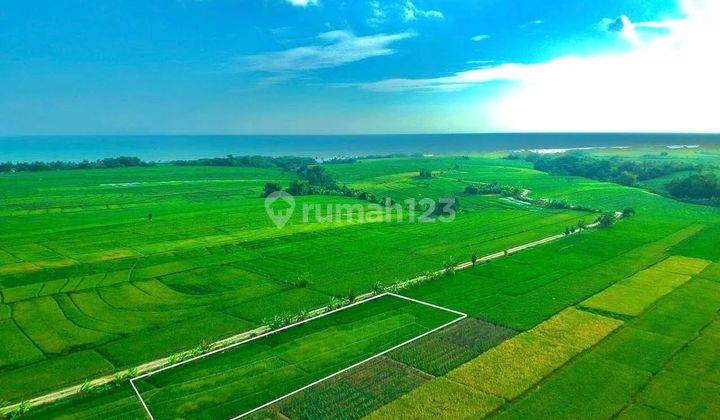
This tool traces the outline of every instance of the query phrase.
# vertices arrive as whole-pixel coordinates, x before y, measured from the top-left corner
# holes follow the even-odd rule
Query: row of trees
[[[43,162],[10,162],[0,163],[0,172],[32,172],[54,170],[91,169],[132,167],[142,167],[159,165],[159,163],[144,161],[137,157],[123,157],[108,158],[92,161],[71,162],[67,161]],[[297,157],[238,156],[229,155],[225,157],[190,160],[178,160],[169,162],[168,164],[178,166],[215,166],[238,167],[255,167],[268,168],[275,167],[287,170],[294,171],[316,164],[315,160],[311,158]]]
[[[16,163],[10,162],[0,163],[0,172],[33,172],[54,170],[91,169],[153,166],[155,163],[143,161],[137,157],[119,157],[115,158],[107,158],[93,161],[69,162],[65,161],[43,162],[38,161],[34,162],[20,162]]]
[[[508,197],[522,198],[523,190],[522,188],[504,185],[501,185],[495,182],[491,183],[479,183],[466,186],[464,191],[466,194],[473,195],[497,194]]]
[[[286,170],[295,171],[317,163],[313,158],[287,156],[285,157],[251,156],[241,156],[227,155],[226,157],[198,159],[194,160],[177,160],[169,163],[178,166],[214,166],[237,167],[249,167],[270,168],[275,167]]]

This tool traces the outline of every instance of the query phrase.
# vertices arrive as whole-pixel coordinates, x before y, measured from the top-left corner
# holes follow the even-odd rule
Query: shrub
[[[430,169],[420,169],[419,172],[419,178],[424,179],[429,179],[433,177],[432,172]]]
[[[612,226],[614,222],[614,214],[610,212],[605,212],[598,217],[596,221],[599,225],[600,227],[605,228]]]
[[[282,188],[279,183],[271,182],[266,182],[264,186],[263,193],[263,197],[267,197],[271,194],[278,191],[281,191]]]
[[[379,294],[386,290],[382,283],[375,281],[372,286],[372,290],[374,294]]]

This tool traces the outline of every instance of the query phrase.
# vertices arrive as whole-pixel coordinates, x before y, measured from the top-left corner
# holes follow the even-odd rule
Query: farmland
[[[0,174],[0,288],[0,333],[5,344],[0,351],[0,401],[17,402],[265,325],[273,318],[308,311],[447,266],[562,232],[579,221],[592,222],[599,212],[633,207],[637,216],[619,220],[611,228],[590,230],[472,268],[409,286],[401,294],[469,314],[469,318],[266,408],[261,415],[297,418],[369,417],[497,415],[514,418],[545,412],[560,417],[632,417],[660,412],[677,416],[710,417],[719,392],[716,353],[720,304],[720,252],[716,246],[720,217],[719,209],[682,203],[639,189],[577,177],[539,173],[529,163],[492,156],[377,158],[324,166],[332,177],[350,188],[395,200],[459,197],[460,211],[453,223],[360,222],[353,220],[304,223],[296,212],[284,229],[277,229],[266,216],[261,191],[268,180],[289,186],[297,174],[275,168],[157,167]],[[310,324],[263,343],[187,365],[152,376],[137,384],[160,419],[201,411],[208,415],[233,416],[447,321],[440,312],[391,302],[315,327]],[[143,417],[142,408],[127,384],[118,384],[31,410],[30,417]],[[559,209],[513,203],[495,195],[464,195],[467,184],[493,182],[529,190],[529,198],[559,200],[598,211]],[[301,362],[290,353],[345,335],[348,343]],[[289,388],[278,389],[234,381],[231,375],[279,375]],[[370,204],[352,197],[312,195],[297,197],[298,204]],[[433,170],[430,180],[416,176],[423,167]],[[365,334],[369,337],[361,346],[350,345]],[[379,333],[397,328],[395,337]],[[438,411],[427,410],[428,400]]]

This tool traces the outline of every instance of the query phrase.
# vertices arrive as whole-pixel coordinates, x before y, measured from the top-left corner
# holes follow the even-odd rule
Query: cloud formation
[[[482,34],[474,36],[470,39],[473,41],[479,42],[490,38],[490,35],[485,34]]]
[[[437,10],[427,9],[428,10],[419,9],[412,1],[408,0],[403,4],[403,11],[402,15],[404,20],[408,22],[417,20],[418,18],[437,19],[444,19],[443,13]]]
[[[406,0],[398,2],[388,2],[384,4],[377,0],[371,0],[368,4],[370,11],[370,16],[366,19],[366,23],[372,27],[376,27],[386,22],[396,20],[408,23],[422,19],[429,19],[442,20],[445,16],[441,11],[430,9],[420,9],[412,0]]]
[[[322,33],[317,36],[317,44],[284,50],[241,57],[237,63],[238,70],[269,73],[291,77],[310,70],[338,67],[346,64],[363,60],[373,57],[392,55],[397,51],[389,47],[394,43],[416,36],[415,32],[404,32],[392,34],[380,34],[364,36],[356,36],[351,31],[337,30]]]
[[[318,0],[286,0],[286,2],[294,6],[298,7],[317,6],[318,4]]]
[[[715,114],[720,90],[716,75],[720,73],[720,61],[716,56],[716,40],[720,38],[720,2],[712,0],[683,0],[682,4],[686,18],[662,21],[632,23],[627,17],[611,22],[612,30],[631,42],[631,51],[583,56],[563,56],[544,62],[530,64],[510,63],[459,72],[441,77],[417,79],[390,79],[356,85],[364,89],[376,91],[404,91],[413,90],[436,91],[456,91],[475,85],[501,81],[511,82],[510,87],[490,100],[489,116],[498,129],[525,131],[606,131],[610,127],[615,131],[720,131],[720,121]],[[638,33],[652,29],[645,37]]]

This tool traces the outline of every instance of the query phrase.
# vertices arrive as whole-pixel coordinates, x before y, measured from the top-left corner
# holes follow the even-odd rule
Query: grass
[[[703,381],[684,375],[671,372],[662,372],[652,381],[639,397],[640,402],[650,406],[679,416],[693,418],[713,418],[720,410],[720,401],[717,397],[720,393],[720,384]]]
[[[96,377],[112,368],[112,364],[96,352],[92,350],[74,352],[64,356],[43,360],[27,366],[7,371],[2,373],[3,385],[0,389],[0,401],[9,401],[29,398],[45,391],[52,390],[59,386],[68,386],[86,379]]]
[[[622,322],[570,308],[527,332],[505,341],[473,360],[461,366],[447,375],[449,379],[472,387],[492,395],[511,400],[517,397],[583,350],[592,346],[619,326]]]
[[[591,357],[586,357],[573,364],[571,369],[566,370],[550,378],[547,383],[518,402],[502,413],[498,418],[526,418],[538,413],[554,418],[576,419],[581,418],[610,418],[630,402],[630,395],[647,381],[650,375],[645,372],[631,369],[625,366]]]
[[[678,417],[672,414],[641,404],[633,404],[624,410],[618,415],[617,419],[628,420],[632,419],[637,420],[664,420],[675,419]]]
[[[126,383],[110,390],[100,393],[93,393],[72,397],[57,404],[32,409],[22,418],[33,419],[39,419],[86,420],[101,418],[111,420],[145,419],[146,415],[135,393]]]
[[[717,349],[720,348],[720,320],[716,320],[711,324],[702,330],[701,335],[693,341],[672,359],[674,360],[665,368],[670,371],[692,377],[701,380],[720,384],[720,361],[716,356]]]
[[[430,381],[371,414],[368,419],[408,418],[421,419],[452,418],[460,419],[471,418],[480,418],[498,408],[503,403],[502,399],[489,395],[474,389],[443,378],[439,378]]]
[[[698,261],[682,257],[671,257],[647,269],[620,281],[598,294],[581,303],[583,307],[630,317],[638,315],[659,299],[690,279],[689,275],[665,271],[669,268],[682,271],[688,274],[696,274],[702,264]],[[691,265],[695,265],[694,272],[689,273]]]
[[[152,412],[159,417],[189,416],[215,418],[219,416],[230,417],[241,414],[262,404],[414,337],[457,318],[455,314],[389,296],[385,296],[259,339],[224,352],[164,371],[136,382]]]
[[[706,267],[713,262],[697,258],[677,256],[672,256],[655,266],[656,270],[666,271],[672,273],[691,275],[697,274],[703,271]]]
[[[716,352],[706,353],[711,348],[716,348],[718,332],[717,313],[720,308],[720,288],[717,284],[700,279],[693,279],[659,300],[655,305],[609,338],[561,369],[538,387],[507,407],[503,414],[507,417],[522,417],[534,412],[542,412],[557,418],[607,418],[623,412],[626,419],[636,413],[647,415],[656,411],[694,418],[708,418],[717,411],[718,382],[711,382],[717,378],[717,369],[713,369]]]
[[[720,225],[711,225],[690,238],[675,246],[670,250],[673,254],[682,256],[693,257],[712,261],[716,261],[720,259],[720,248],[715,245],[717,238],[720,237]]]

